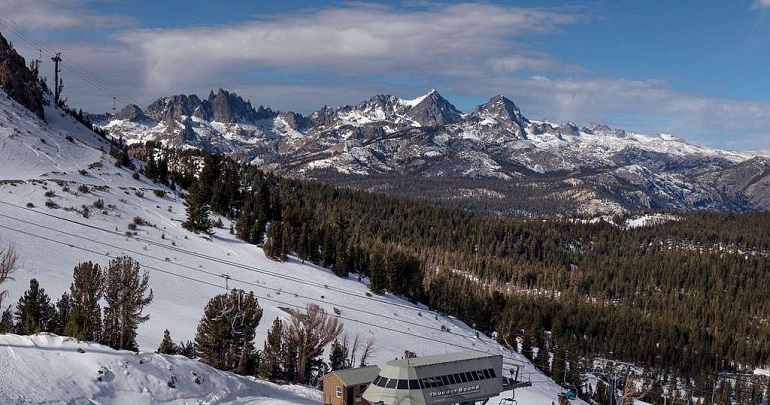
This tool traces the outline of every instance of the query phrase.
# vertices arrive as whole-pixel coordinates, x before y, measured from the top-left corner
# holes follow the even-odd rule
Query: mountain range
[[[571,122],[561,124],[527,119],[513,101],[499,94],[469,113],[461,112],[435,90],[415,99],[404,99],[391,95],[377,95],[354,106],[324,107],[306,116],[253,105],[235,94],[221,89],[204,99],[194,95],[163,96],[145,108],[130,104],[115,114],[93,115],[91,119],[128,143],[158,141],[168,146],[201,148],[221,152],[279,174],[317,180],[467,208],[479,212],[521,217],[613,214],[631,211],[667,210],[671,211],[718,210],[741,212],[770,208],[770,152],[735,152],[699,146],[667,134],[649,136],[593,123],[581,127]]]

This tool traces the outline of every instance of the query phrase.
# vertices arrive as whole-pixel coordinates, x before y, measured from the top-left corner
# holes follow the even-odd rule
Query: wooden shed
[[[364,405],[369,404],[362,396],[362,394],[380,372],[380,368],[376,365],[352,369],[336,370],[326,375],[322,378],[323,386],[323,405]]]

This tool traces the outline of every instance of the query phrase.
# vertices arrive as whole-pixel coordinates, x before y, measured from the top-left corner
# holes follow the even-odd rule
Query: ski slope
[[[198,236],[181,228],[186,209],[177,194],[144,178],[133,179],[130,171],[115,166],[106,143],[90,131],[55,110],[46,108],[46,124],[11,100],[0,96],[0,244],[13,243],[22,264],[11,281],[0,286],[9,292],[2,305],[14,305],[35,277],[54,302],[70,287],[74,266],[87,260],[106,266],[113,257],[130,254],[148,272],[155,299],[144,311],[151,318],[137,329],[140,354],[117,352],[97,345],[45,334],[31,337],[0,335],[0,403],[91,403],[85,397],[97,403],[194,403],[217,404],[318,402],[321,394],[305,387],[279,388],[270,384],[213,370],[200,363],[178,357],[162,356],[145,353],[155,351],[166,328],[175,342],[192,340],[208,299],[225,291],[224,273],[229,276],[228,287],[254,291],[264,312],[254,345],[260,350],[274,318],[290,318],[283,308],[302,308],[314,302],[340,318],[350,339],[357,335],[364,340],[374,336],[376,351],[367,363],[382,365],[409,350],[420,356],[472,349],[504,355],[504,369],[519,364],[524,380],[531,379],[533,386],[515,391],[518,403],[545,404],[557,401],[560,386],[539,373],[523,356],[510,351],[456,319],[390,295],[370,296],[364,279],[340,279],[327,270],[292,258],[282,264],[268,259],[260,248],[241,242],[229,233],[229,222],[224,218],[224,229],[215,229],[212,238]],[[178,389],[178,394],[168,393],[167,380],[170,367],[186,376],[192,371],[222,383]],[[99,367],[107,367],[114,379],[108,389],[94,381]],[[135,236],[125,234],[136,216],[151,224],[137,227]],[[92,208],[96,199],[104,200],[105,209]],[[88,218],[83,215],[83,206],[90,207]],[[59,207],[55,209],[45,205],[49,200]],[[86,353],[78,353],[76,347],[83,347]],[[148,359],[141,365],[135,359]]]

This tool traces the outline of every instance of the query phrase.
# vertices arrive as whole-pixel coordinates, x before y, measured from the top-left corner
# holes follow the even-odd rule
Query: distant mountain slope
[[[97,116],[100,124],[129,143],[157,140],[171,146],[197,147],[224,152],[277,173],[358,187],[365,182],[375,189],[416,198],[424,197],[405,190],[401,184],[419,180],[426,195],[435,195],[434,202],[462,200],[460,205],[483,212],[518,216],[595,214],[642,210],[665,210],[688,211],[704,209],[742,212],[770,208],[768,170],[769,152],[732,152],[697,146],[670,135],[647,136],[594,123],[581,127],[569,122],[561,125],[527,119],[513,101],[499,94],[465,115],[434,90],[411,101],[391,95],[377,95],[355,106],[325,107],[307,116],[252,107],[250,103],[221,89],[203,101],[194,95],[163,97],[144,109],[130,105],[115,116]],[[441,195],[444,179],[455,179],[466,188],[476,188],[466,180],[503,180],[517,185],[499,183],[491,189],[501,196],[500,205],[509,209],[485,208],[488,202],[473,196]],[[534,199],[556,202],[546,212],[528,209]]]

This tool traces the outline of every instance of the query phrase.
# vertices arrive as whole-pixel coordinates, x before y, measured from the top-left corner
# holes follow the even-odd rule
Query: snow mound
[[[80,342],[72,338],[44,333],[30,336],[0,335],[0,399],[1,403],[125,404],[315,404],[321,400],[320,391],[308,387],[283,386],[239,376],[212,368],[203,363],[180,356],[119,351],[94,343]]]

